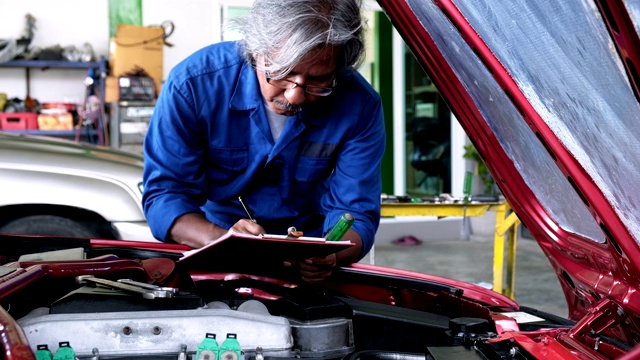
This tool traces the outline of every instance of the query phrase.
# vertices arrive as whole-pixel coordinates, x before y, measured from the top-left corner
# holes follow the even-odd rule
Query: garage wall
[[[32,46],[44,48],[56,45],[65,46],[74,45],[79,47],[86,42],[91,44],[97,56],[108,57],[109,27],[108,0],[0,0],[0,39],[19,38],[25,26],[25,16],[28,12],[36,18],[36,29]],[[164,47],[164,71],[165,77],[174,65],[196,50],[220,39],[220,8],[218,0],[143,0],[143,17],[142,21],[144,25],[158,25],[167,20],[174,22],[175,30],[168,40],[174,47]],[[30,96],[42,102],[72,102],[81,101],[85,95],[83,81],[86,75],[83,70],[45,70],[31,69]],[[27,89],[24,69],[0,68],[0,92],[7,93],[9,98],[25,98]]]

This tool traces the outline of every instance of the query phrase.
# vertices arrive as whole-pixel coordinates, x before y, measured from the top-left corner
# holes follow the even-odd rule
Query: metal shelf
[[[2,130],[3,132],[7,132],[23,134],[35,135],[58,136],[75,136],[78,130]],[[89,130],[90,135],[96,135],[96,130]],[[85,129],[80,132],[82,134],[86,134],[87,132]]]
[[[54,68],[82,69],[88,69],[95,68],[99,69],[103,66],[101,62],[75,62],[65,61],[43,60],[14,60],[6,62],[0,63],[0,67],[28,68],[39,68],[43,69]],[[105,67],[106,70],[106,64]]]
[[[72,70],[76,69],[85,70],[95,70],[90,75],[94,80],[94,86],[98,86],[93,90],[99,98],[104,107],[105,103],[105,80],[108,70],[108,63],[105,57],[101,56],[99,61],[89,62],[77,62],[58,60],[14,60],[0,63],[0,68],[21,68],[25,69],[25,73],[27,90],[27,97],[30,93],[30,69],[40,69],[44,70],[53,69],[67,69]],[[76,130],[63,131],[57,130],[2,130],[28,134],[67,137],[75,136]],[[102,116],[104,112],[100,112],[100,117],[98,127],[98,131],[105,134],[106,120]],[[93,129],[88,135],[94,137],[99,133]],[[86,130],[82,130],[82,135],[87,136]],[[99,144],[103,146],[108,144]],[[98,138],[105,138],[99,136]]]

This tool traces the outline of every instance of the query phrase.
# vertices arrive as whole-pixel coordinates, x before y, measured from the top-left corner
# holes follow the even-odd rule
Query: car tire
[[[45,235],[71,237],[76,237],[99,238],[100,236],[97,232],[90,229],[86,226],[78,222],[68,218],[50,215],[32,215],[13,220],[5,224],[0,227],[0,233],[20,234],[31,235]]]

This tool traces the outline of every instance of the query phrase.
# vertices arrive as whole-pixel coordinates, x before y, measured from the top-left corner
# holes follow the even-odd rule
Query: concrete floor
[[[377,265],[387,266],[437,275],[491,287],[493,260],[493,238],[489,235],[472,235],[468,241],[459,237],[449,238],[433,238],[433,232],[426,230],[414,236],[423,239],[419,245],[406,246],[394,245],[392,241],[376,241],[372,261]],[[567,306],[557,278],[548,260],[541,250],[536,241],[521,236],[517,242],[515,299],[519,304],[564,317],[568,315]],[[369,254],[362,262],[370,263],[371,259]],[[450,224],[456,229],[456,225]]]

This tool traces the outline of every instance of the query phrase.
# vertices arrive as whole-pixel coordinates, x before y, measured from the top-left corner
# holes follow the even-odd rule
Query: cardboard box
[[[114,76],[107,76],[105,80],[105,103],[119,102],[119,89],[118,78]]]
[[[68,113],[61,113],[57,114],[54,113],[50,114],[42,114],[38,115],[37,120],[39,130],[73,130],[73,118],[72,114]]]
[[[125,76],[130,73],[135,72],[137,68],[141,68],[153,79],[156,86],[156,95],[159,91],[163,80],[163,49],[165,45],[164,38],[164,30],[160,27],[149,27],[123,24],[119,24],[115,39],[111,37],[109,55],[110,75],[116,77]]]

